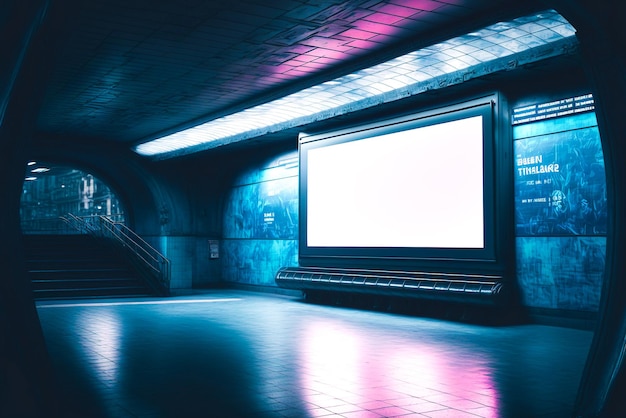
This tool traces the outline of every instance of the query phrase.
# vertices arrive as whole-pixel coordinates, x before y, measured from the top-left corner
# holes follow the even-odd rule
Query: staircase
[[[133,267],[116,249],[109,240],[88,235],[23,235],[28,273],[31,280],[35,299],[107,298],[112,297],[130,297],[147,296],[151,294],[151,290],[143,281]]]

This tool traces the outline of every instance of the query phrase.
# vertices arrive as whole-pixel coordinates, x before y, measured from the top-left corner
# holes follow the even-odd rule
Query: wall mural
[[[277,270],[286,265],[297,265],[298,259],[298,240],[250,240],[225,240],[222,247],[222,254],[223,276],[228,281],[244,284],[267,286],[276,286],[274,279]]]
[[[605,264],[607,220],[606,181],[603,155],[599,133],[593,112],[574,116],[558,117],[531,123],[515,129],[514,156],[515,202],[517,277],[524,305],[530,307],[594,312],[598,310]]]
[[[295,178],[284,179],[265,182],[260,185],[258,199],[255,230],[255,237],[270,239],[296,239],[298,230],[298,194],[297,185],[294,187]]]
[[[230,191],[230,195],[226,205],[224,217],[224,237],[227,239],[231,238],[248,239],[253,238],[257,219],[258,194],[259,183],[249,185],[236,187]]]
[[[298,230],[298,192],[297,178],[287,178],[285,179],[273,180],[261,183],[242,186],[232,189],[225,213],[224,233],[227,238],[279,239],[296,239]]]
[[[606,247],[606,239],[602,237],[519,237],[517,241],[517,255],[518,279],[524,305],[534,307],[583,311],[594,311],[598,309],[600,301],[600,293],[605,265]]]
[[[515,166],[516,231],[518,236],[605,235],[607,226],[606,182],[603,157],[598,129],[594,127],[539,136],[517,140],[514,144]]]
[[[269,286],[275,286],[274,277],[279,268],[288,265],[298,265],[298,156],[296,152],[284,155],[268,163],[242,174],[233,188],[227,200],[224,217],[224,239],[222,247],[223,276],[229,281],[246,284]]]

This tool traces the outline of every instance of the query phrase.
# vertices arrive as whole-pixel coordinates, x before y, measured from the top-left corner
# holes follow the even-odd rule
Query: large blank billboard
[[[493,252],[493,181],[492,154],[493,142],[491,105],[487,103],[478,106],[394,121],[316,136],[301,136],[300,149],[300,256],[358,257],[380,257],[489,258]]]
[[[483,148],[482,115],[400,131],[309,150],[307,184],[307,245],[318,247],[430,247],[453,248],[484,248],[483,167]]]

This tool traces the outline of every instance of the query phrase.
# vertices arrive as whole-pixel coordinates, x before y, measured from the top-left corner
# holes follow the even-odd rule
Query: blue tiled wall
[[[279,156],[273,160],[262,163],[241,174],[231,190],[225,207],[223,228],[224,234],[221,251],[223,280],[236,283],[265,286],[276,286],[274,279],[277,270],[281,267],[289,265],[297,265],[298,249],[298,156],[296,151]]]

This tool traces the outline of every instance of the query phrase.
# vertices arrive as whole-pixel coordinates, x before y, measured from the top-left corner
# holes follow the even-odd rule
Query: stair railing
[[[79,217],[72,214],[67,214],[63,219],[71,226],[82,233],[112,239],[128,250],[132,262],[140,269],[148,274],[151,279],[156,282],[157,291],[165,295],[169,294],[171,275],[171,268],[169,259],[168,259],[123,223],[114,221],[105,216],[100,215],[84,217]]]
[[[93,229],[94,229],[93,225],[84,218],[82,218],[70,213],[69,213],[64,216],[62,216],[59,218],[72,228],[82,234],[93,234]]]

